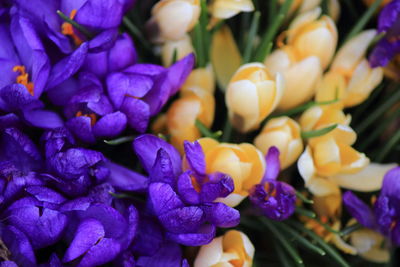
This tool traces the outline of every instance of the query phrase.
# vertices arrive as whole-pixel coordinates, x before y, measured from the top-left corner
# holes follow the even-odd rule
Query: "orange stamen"
[[[89,117],[91,120],[91,126],[93,126],[97,121],[97,116],[93,113],[87,114],[83,114],[82,111],[78,111],[75,115],[77,117],[82,117],[80,116]]]
[[[16,81],[16,82],[25,86],[30,94],[33,96],[34,94],[34,86],[33,82],[29,82],[29,75],[30,74],[26,73],[25,66],[21,65],[17,65],[13,67],[13,71],[15,72],[19,72],[21,74],[17,76]]]
[[[75,33],[71,24],[67,22],[64,22],[61,26],[61,30],[62,34],[71,36],[71,37],[76,45],[79,46],[83,42]],[[75,15],[76,16],[77,11],[78,10],[74,9],[70,12],[69,18],[70,16],[70,19],[74,19]]]

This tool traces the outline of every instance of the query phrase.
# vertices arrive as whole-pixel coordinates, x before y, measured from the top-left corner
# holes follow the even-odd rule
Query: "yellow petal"
[[[218,84],[221,89],[225,91],[230,80],[236,70],[240,67],[242,60],[239,50],[232,35],[231,31],[228,26],[223,26],[220,30],[216,32],[213,36],[211,47],[211,61],[213,65],[215,71]]]
[[[223,237],[222,236],[220,237],[214,238],[211,243],[208,244],[201,247],[194,262],[194,267],[208,267],[212,266],[220,261],[221,257],[222,257],[223,251],[222,241]]]

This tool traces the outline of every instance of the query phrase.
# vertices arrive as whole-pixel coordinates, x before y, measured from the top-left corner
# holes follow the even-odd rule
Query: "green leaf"
[[[212,138],[218,141],[218,138],[222,135],[222,131],[212,132],[203,124],[200,120],[196,119],[195,124],[196,126],[203,136],[207,137]]]
[[[329,255],[341,266],[346,267],[350,267],[350,266],[342,257],[337,251],[328,244],[320,237],[311,230],[306,228],[300,223],[293,221],[285,221],[288,223],[299,230],[299,231],[303,232],[312,238],[315,242],[319,244],[325,252]]]
[[[194,34],[193,43],[196,53],[196,57],[197,67],[205,67],[206,63],[205,61],[204,54],[205,54],[204,49],[202,37],[202,32],[201,27],[199,23],[197,23],[194,28]]]
[[[75,21],[67,16],[62,12],[59,10],[56,11],[56,12],[63,20],[67,22],[73,26],[78,30],[89,40],[93,38],[94,36],[90,31],[83,26],[79,24]]]
[[[123,25],[127,28],[134,38],[136,38],[143,46],[143,47],[149,51],[152,51],[150,43],[147,40],[142,34],[142,32],[136,27],[134,23],[132,23],[130,19],[126,16],[124,16],[123,19]]]
[[[316,214],[312,211],[305,209],[304,209],[300,207],[296,207],[295,210],[295,211],[297,214],[301,215],[314,219],[317,217]]]
[[[356,224],[353,224],[345,228],[340,231],[340,235],[343,236],[349,235],[351,233],[364,227],[360,224],[358,223],[354,223]]]
[[[283,5],[282,5],[276,18],[273,19],[272,23],[266,30],[263,37],[261,42],[257,50],[255,57],[255,61],[262,62],[263,62],[268,55],[270,51],[268,51],[268,46],[269,48],[270,44],[274,39],[279,29],[282,24],[284,19],[290,8],[292,4],[293,0],[286,0]]]
[[[357,22],[347,36],[344,42],[344,43],[349,40],[360,32],[362,31],[379,7],[383,0],[375,0],[373,3],[367,10],[363,15]]]
[[[260,16],[260,12],[258,11],[256,11],[253,16],[250,28],[249,35],[247,40],[243,58],[243,64],[247,63],[249,62],[251,58],[251,54],[254,42],[255,36],[256,36],[259,25]]]
[[[321,129],[304,132],[301,132],[301,135],[303,139],[307,139],[321,136],[326,134],[330,132],[335,129],[338,125],[336,124],[329,126]]]
[[[376,159],[377,162],[382,162],[389,153],[395,146],[396,144],[400,143],[400,130],[397,130],[397,131],[386,143],[382,149],[379,153]]]
[[[305,203],[310,204],[314,204],[314,201],[306,198],[302,193],[296,190],[296,196],[300,199]]]
[[[304,266],[302,258],[299,255],[297,251],[287,240],[284,236],[273,223],[269,220],[261,216],[260,220],[270,231],[277,239],[282,246],[288,253],[292,258],[298,267],[299,266]]]
[[[126,137],[122,137],[111,140],[104,140],[105,143],[109,145],[117,145],[132,141],[134,140],[135,136],[124,136]]]

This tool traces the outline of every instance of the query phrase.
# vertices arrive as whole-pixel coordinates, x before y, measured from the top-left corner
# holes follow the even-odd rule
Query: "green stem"
[[[228,117],[227,116],[223,130],[222,141],[223,142],[229,142],[232,134],[232,126],[230,122]]]
[[[271,26],[273,22],[276,17],[277,11],[277,5],[278,0],[269,0],[268,15],[268,26]]]
[[[285,255],[283,251],[284,249],[282,245],[278,244],[277,243],[276,249],[279,260],[283,267],[291,267],[293,266],[286,255]]]
[[[299,255],[295,248],[291,245],[274,224],[267,219],[265,218],[260,218],[261,221],[277,239],[282,246],[288,253],[292,258],[298,266],[304,266],[302,258]]]
[[[136,27],[134,23],[131,22],[129,18],[125,16],[124,18],[123,16],[123,24],[129,31],[143,46],[143,47],[149,51],[152,51],[151,46],[148,41],[144,38],[140,30]]]
[[[314,201],[306,198],[302,193],[296,190],[296,196],[300,199],[305,203],[310,204],[314,204]]]
[[[203,47],[202,33],[201,26],[198,22],[194,28],[194,43],[196,51],[196,59],[198,67],[203,68],[201,67],[205,67],[204,53],[204,45]]]
[[[306,228],[301,224],[297,222],[293,221],[287,221],[289,224],[296,228],[300,231],[305,233],[311,237],[316,242],[321,246],[323,250],[340,264],[340,266],[346,267],[350,267],[350,266],[335,249],[334,249],[321,238],[311,230]]]
[[[362,228],[363,226],[361,224],[357,223],[354,224],[349,226],[341,230],[340,235],[342,236],[346,236],[353,232]]]
[[[395,145],[400,142],[400,130],[397,130],[397,131],[386,143],[383,148],[380,152],[376,159],[377,162],[382,162]]]
[[[257,50],[255,58],[255,61],[263,62],[264,60],[268,55],[269,51],[267,51],[270,44],[273,40],[279,29],[285,17],[288,12],[293,0],[286,0],[279,10],[279,13],[275,19],[274,17],[273,23],[269,26],[265,32],[260,45]]]
[[[247,63],[250,61],[252,49],[253,48],[254,40],[255,37],[258,29],[260,17],[260,12],[258,11],[256,11],[253,16],[252,20],[248,37],[245,48],[244,53],[243,60],[243,64]]]
[[[105,143],[109,145],[118,145],[128,142],[133,141],[135,138],[135,136],[126,136],[122,137],[110,140],[104,140],[104,144]]]
[[[358,21],[357,23],[352,29],[347,36],[344,42],[344,43],[352,38],[364,29],[364,28],[371,18],[375,12],[379,7],[383,0],[377,0],[373,2],[373,3],[367,10],[363,15]]]
[[[304,139],[308,139],[321,136],[326,134],[334,130],[339,125],[335,124],[321,129],[309,131],[303,132],[301,132],[301,137]]]
[[[400,86],[398,86],[395,90],[395,92],[386,102],[382,104],[373,112],[367,116],[366,117],[359,125],[355,127],[357,134],[359,134],[363,132],[377,119],[381,116],[391,107],[398,101],[400,100]]]
[[[215,139],[216,140],[218,140],[218,136],[220,136],[220,131],[218,131],[215,133],[211,132],[200,120],[196,119],[195,124],[196,126],[203,136]]]
[[[211,38],[207,29],[208,21],[208,12],[206,0],[201,0],[200,4],[201,4],[200,22],[202,37],[202,41],[204,54],[204,58],[205,66],[209,61],[209,52],[210,40]]]
[[[298,207],[297,208],[296,206],[295,211],[297,214],[305,216],[309,218],[315,219],[317,217],[316,214],[312,211]]]
[[[92,33],[83,26],[79,24],[75,21],[67,16],[59,10],[56,11],[56,12],[63,20],[67,22],[73,26],[78,30],[89,40],[93,38],[94,37]]]

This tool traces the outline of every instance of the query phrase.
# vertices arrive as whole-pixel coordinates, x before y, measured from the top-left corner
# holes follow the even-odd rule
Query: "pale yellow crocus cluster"
[[[230,230],[222,236],[214,238],[212,242],[201,247],[195,260],[194,267],[251,267],[252,265],[255,249],[249,238],[242,232],[235,230]]]
[[[172,64],[172,58],[176,50],[177,60],[179,60],[194,50],[190,38],[188,34],[198,22],[200,14],[200,0],[162,0],[153,6],[150,19],[146,25],[149,35],[151,41],[161,44],[162,61],[164,66],[168,66]]]
[[[302,14],[295,18],[287,31],[283,33],[282,37],[286,36],[287,42],[282,46],[266,58],[264,62],[265,66],[274,74],[279,72],[283,75],[285,82],[284,94],[278,108],[284,110],[290,109],[300,105],[311,99],[315,95],[316,87],[322,76],[323,72],[328,66],[335,52],[338,38],[335,24],[331,18],[327,16],[320,17],[321,13],[321,8],[317,8]]]
[[[213,17],[217,19],[228,19],[240,13],[241,12],[249,12],[254,11],[254,6],[252,0],[212,0],[210,6],[209,5],[209,10]]]
[[[289,13],[289,14],[293,14],[294,12],[303,13],[307,12],[321,5],[322,1],[323,0],[294,0],[290,8]],[[337,21],[339,17],[340,13],[340,5],[338,0],[328,0],[328,15],[335,21]],[[279,0],[279,1],[282,5],[286,0]]]
[[[383,80],[383,71],[381,67],[371,68],[365,55],[370,44],[376,35],[376,30],[367,30],[362,32],[344,44],[344,45],[337,53],[328,72],[324,76],[320,83],[317,86],[316,101],[329,101],[338,98],[340,102],[345,107],[351,107],[359,104],[366,100],[372,91]]]

